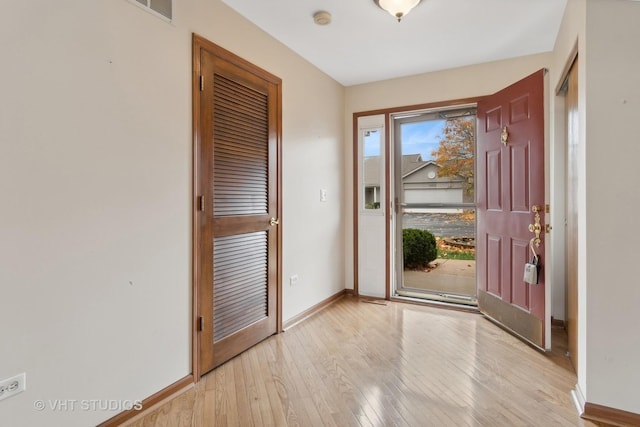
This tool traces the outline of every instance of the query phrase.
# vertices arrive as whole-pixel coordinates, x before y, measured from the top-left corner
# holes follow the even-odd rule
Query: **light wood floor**
[[[598,425],[580,419],[569,395],[577,380],[561,347],[548,355],[540,353],[498,328],[480,315],[394,302],[380,305],[363,302],[353,297],[345,297],[319,313],[279,335],[270,338],[206,375],[200,382],[176,398],[138,420],[132,420],[131,426],[490,426],[593,426]]]

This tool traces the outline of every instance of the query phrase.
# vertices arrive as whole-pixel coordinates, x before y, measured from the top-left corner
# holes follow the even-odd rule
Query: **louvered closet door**
[[[208,51],[202,51],[201,56],[202,72],[201,99],[204,145],[202,164],[204,199],[204,231],[201,273],[200,278],[203,298],[200,305],[202,324],[200,352],[203,372],[219,365],[267,337],[277,332],[276,309],[277,285],[278,225],[270,219],[278,220],[277,151],[279,87],[272,82]]]

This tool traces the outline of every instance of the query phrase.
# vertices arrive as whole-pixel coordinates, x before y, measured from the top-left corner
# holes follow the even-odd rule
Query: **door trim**
[[[577,59],[579,50],[578,40],[576,40],[567,58],[567,60],[560,75],[560,77],[556,85],[555,92],[557,96],[562,94],[565,83],[567,80],[570,72],[573,65]]]
[[[386,280],[385,300],[392,299],[391,290],[392,283],[391,276],[392,268],[391,264],[392,258],[391,225],[390,221],[392,212],[391,205],[390,176],[391,170],[389,158],[391,148],[389,122],[392,114],[404,113],[446,107],[453,107],[476,103],[484,97],[471,97],[466,98],[412,105],[380,109],[353,113],[352,124],[353,181],[352,185],[353,195],[353,294],[359,296],[358,283],[359,279],[358,268],[359,255],[358,246],[358,228],[359,224],[358,217],[359,213],[358,198],[358,178],[360,171],[358,155],[358,118],[377,115],[385,115],[385,183],[387,190],[385,196],[385,225],[386,255],[385,260]]]
[[[411,203],[405,198],[410,190],[404,190],[403,177],[401,170],[403,157],[401,128],[402,124],[421,123],[438,119],[441,114],[473,111],[474,136],[473,141],[473,158],[474,180],[476,182],[475,175],[476,164],[475,117],[477,107],[477,103],[449,105],[425,109],[413,112],[404,112],[391,114],[390,120],[393,124],[392,129],[393,155],[390,161],[394,163],[393,172],[393,194],[395,202],[399,205],[395,210],[396,215],[393,219],[394,241],[392,248],[397,248],[391,261],[393,266],[393,275],[391,279],[391,290],[394,296],[402,298],[418,298],[440,304],[465,305],[476,308],[477,304],[476,294],[456,297],[442,290],[412,288],[410,285],[405,288],[403,261],[400,248],[403,244],[403,219],[405,214],[401,208],[409,207]],[[470,209],[476,210],[475,192],[475,182],[474,185],[473,202],[453,202],[423,203],[420,208]],[[477,287],[476,275],[474,270],[474,292]],[[474,219],[474,235],[477,228],[477,223]],[[442,189],[443,192],[449,189]]]
[[[563,235],[564,243],[564,293],[565,297],[564,306],[565,310],[564,323],[567,334],[568,348],[568,354],[576,373],[578,372],[579,345],[578,340],[578,299],[579,291],[578,287],[577,230],[577,220],[580,214],[571,202],[575,196],[570,190],[577,190],[572,183],[571,177],[577,175],[576,143],[578,130],[570,126],[572,115],[571,105],[573,100],[575,108],[573,112],[577,111],[579,98],[579,58],[576,51],[576,55],[571,54],[572,62],[568,65],[568,69],[561,86],[561,90],[557,95],[562,97],[564,108],[563,120],[564,130],[564,210],[565,225]]]
[[[202,241],[198,232],[200,225],[199,197],[202,193],[200,178],[202,160],[202,143],[200,109],[200,89],[201,61],[200,52],[203,48],[211,52],[238,67],[246,70],[261,78],[274,84],[277,88],[278,99],[282,100],[282,84],[281,79],[193,32],[192,37],[192,129],[193,133],[192,196],[191,204],[192,214],[192,339],[191,347],[192,359],[192,374],[195,382],[199,381],[202,375],[199,357],[200,349],[199,316],[198,317],[200,299],[199,290],[199,269]],[[276,143],[277,171],[276,169],[277,214],[281,224],[277,227],[276,296],[276,333],[282,333],[282,184],[282,113],[281,102],[278,102],[276,117],[277,126]]]

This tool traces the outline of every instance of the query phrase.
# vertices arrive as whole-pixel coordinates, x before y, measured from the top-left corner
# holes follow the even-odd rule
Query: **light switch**
[[[326,202],[327,200],[327,190],[325,189],[321,189],[320,192],[320,201],[322,202]]]

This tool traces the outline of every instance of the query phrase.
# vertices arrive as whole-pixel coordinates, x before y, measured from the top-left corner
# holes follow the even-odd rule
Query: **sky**
[[[422,160],[430,160],[434,159],[431,153],[438,149],[440,138],[443,129],[445,125],[445,120],[430,120],[430,121],[411,123],[405,123],[401,125],[402,155],[413,154],[422,154]]]
[[[401,126],[402,155],[413,154],[421,154],[424,161],[433,159],[432,152],[438,149],[439,141],[439,137],[442,133],[445,124],[445,120],[431,120],[427,121],[412,123],[403,123]],[[364,138],[364,156],[375,156],[380,155],[379,149],[380,143],[380,131],[376,132],[372,132]]]

